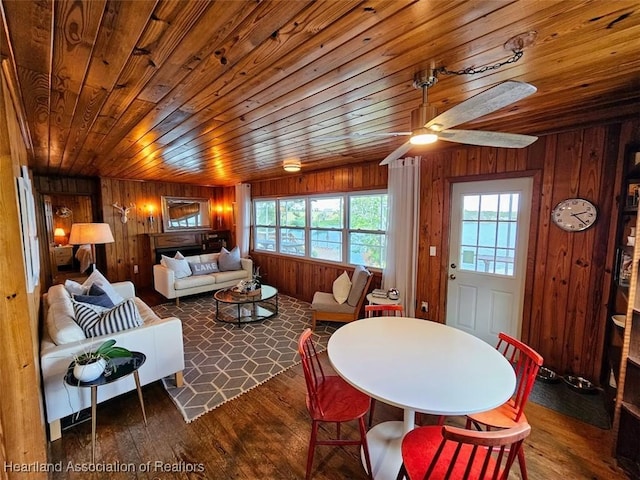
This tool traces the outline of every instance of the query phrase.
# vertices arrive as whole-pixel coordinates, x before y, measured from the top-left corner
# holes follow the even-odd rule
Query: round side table
[[[146,357],[143,353],[133,351],[131,357],[121,357],[112,359],[111,362],[114,369],[112,373],[108,375],[102,374],[95,380],[88,382],[83,382],[76,379],[73,373],[74,362],[71,363],[63,380],[70,386],[81,388],[91,388],[91,409],[92,431],[92,463],[95,463],[96,425],[97,390],[99,386],[111,383],[133,374],[142,411],[145,427],[147,422],[140,382],[138,373],[138,369],[145,363]]]
[[[400,298],[394,300],[387,298],[376,297],[369,293],[366,297],[368,301],[369,305],[396,305],[400,303]]]

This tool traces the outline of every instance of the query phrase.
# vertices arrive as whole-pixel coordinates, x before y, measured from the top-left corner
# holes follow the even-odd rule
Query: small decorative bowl
[[[537,376],[537,380],[546,383],[556,383],[560,382],[561,378],[556,372],[548,368],[544,367],[540,367]]]
[[[595,393],[597,390],[595,386],[592,382],[585,378],[580,376],[566,375],[562,378],[568,386],[579,393]]]
[[[623,328],[625,328],[626,324],[626,315],[620,314],[616,314],[618,315],[612,315],[611,319],[616,326]]]

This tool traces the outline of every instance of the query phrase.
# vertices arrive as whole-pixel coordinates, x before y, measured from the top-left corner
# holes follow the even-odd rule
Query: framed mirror
[[[211,228],[211,220],[209,199],[205,198],[161,196],[163,228],[165,232],[186,230],[203,229],[207,229]]]

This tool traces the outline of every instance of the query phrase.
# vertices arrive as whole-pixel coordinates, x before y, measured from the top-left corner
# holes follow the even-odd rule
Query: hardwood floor
[[[162,479],[208,478],[215,479],[304,479],[310,423],[305,404],[305,387],[301,369],[298,365],[238,398],[223,405],[187,425],[159,382],[143,387],[148,424],[144,426],[136,393],[130,392],[98,406],[96,467],[102,471],[87,471],[91,457],[91,424],[87,421],[63,432],[62,439],[49,444],[49,459],[54,464],[60,462],[61,472],[52,472],[51,479],[119,478]],[[598,429],[530,402],[526,411],[533,429],[526,443],[529,479],[538,479],[627,479],[626,475],[616,468],[611,454],[611,431]],[[313,466],[313,478],[317,480],[365,479],[356,447],[318,447]],[[377,402],[375,422],[401,418],[401,411]],[[354,425],[342,431],[347,435],[358,435]],[[516,465],[509,478],[521,478]],[[461,419],[448,419],[449,423],[458,423]],[[426,415],[425,422],[436,421]]]

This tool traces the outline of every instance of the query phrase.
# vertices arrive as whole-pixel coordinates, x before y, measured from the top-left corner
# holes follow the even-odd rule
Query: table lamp
[[[65,232],[63,228],[58,227],[54,229],[54,241],[58,246],[62,246],[66,241],[66,236]]]
[[[69,244],[75,245],[90,244],[91,246],[92,264],[93,268],[92,271],[96,271],[95,262],[96,258],[95,253],[95,245],[100,244],[113,243],[114,239],[109,224],[105,223],[73,223],[69,237]]]

